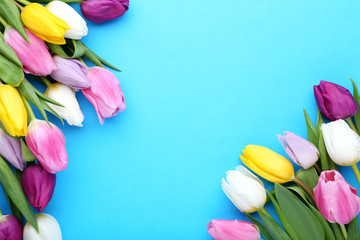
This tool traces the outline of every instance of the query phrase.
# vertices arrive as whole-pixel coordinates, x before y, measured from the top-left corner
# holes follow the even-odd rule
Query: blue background
[[[350,75],[360,86],[360,66],[359,1],[269,1],[251,0],[206,1],[192,0],[173,1],[163,0],[154,1],[138,0],[130,2],[130,9],[123,17],[104,24],[88,23],[89,33],[82,41],[94,51],[124,71],[120,73],[114,72],[119,79],[127,102],[126,111],[100,125],[94,109],[81,93],[77,94],[85,119],[83,128],[64,126],[52,116],[50,120],[61,127],[67,139],[66,144],[69,156],[68,169],[57,174],[57,183],[53,198],[44,212],[51,214],[60,222],[64,239],[211,239],[206,232],[206,224],[213,219],[248,219],[238,211],[222,192],[221,181],[227,170],[233,169],[241,163],[238,156],[247,144],[263,145],[281,154],[285,154],[275,135],[289,130],[306,138],[306,131],[302,108],[306,109],[313,120],[316,115],[316,107],[312,88],[322,80],[332,81],[351,89]],[[352,172],[347,168],[340,168],[347,180],[359,189]],[[5,197],[1,196],[0,205],[4,213],[10,213]],[[266,182],[267,189],[272,189],[272,184]]]

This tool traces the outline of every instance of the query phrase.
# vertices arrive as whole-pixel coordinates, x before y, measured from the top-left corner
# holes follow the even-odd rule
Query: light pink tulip
[[[26,165],[26,164],[23,159],[21,147],[21,143],[19,139],[13,138],[9,136],[0,129],[0,155],[3,157],[16,168],[22,171],[23,171]]]
[[[215,219],[208,223],[207,228],[209,235],[216,240],[260,240],[260,235],[259,230],[257,226],[251,223],[245,221],[231,220],[225,220]]]
[[[338,223],[342,225],[344,224],[348,224],[353,218],[357,216],[360,210],[360,199],[357,195],[357,190],[348,184],[341,174],[338,171],[332,170],[328,171],[321,172],[317,186],[314,189],[314,196],[316,204],[323,217],[329,221]]]
[[[95,109],[97,113],[100,123],[103,124],[105,119],[116,115],[120,112],[124,111],[126,107],[125,99],[119,82],[115,75],[108,70],[104,68],[98,67],[89,68],[86,76],[90,82],[91,86],[90,88],[82,89],[84,96],[91,102]]]
[[[48,75],[57,68],[48,50],[48,48],[44,41],[32,33],[27,29],[25,29],[31,43],[31,44],[26,41],[15,29],[10,26],[7,26],[4,33],[5,42],[13,49],[18,56],[23,66],[23,71],[30,74],[44,76]]]
[[[27,144],[29,148],[44,169],[53,174],[62,170],[66,169],[68,164],[68,157],[67,152],[65,146],[65,138],[62,132],[58,127],[51,123],[51,128],[46,121],[36,119],[31,121],[28,127],[28,132],[25,138]]]

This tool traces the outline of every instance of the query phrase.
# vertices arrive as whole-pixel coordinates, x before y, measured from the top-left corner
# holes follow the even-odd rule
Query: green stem
[[[0,22],[5,28],[9,25],[5,20],[5,19],[0,16]]]
[[[321,170],[321,169],[317,163],[315,163],[314,166],[318,174],[320,175],[322,171]]]
[[[360,186],[360,173],[356,163],[355,163],[351,165],[352,168],[359,184]]]
[[[52,84],[47,78],[43,76],[39,76],[39,77],[46,86],[48,87]]]
[[[30,120],[30,123],[33,119],[34,121],[36,118],[33,112],[29,103],[22,94],[21,96],[23,101],[27,112],[29,116]]]
[[[306,191],[312,198],[313,200],[314,198],[314,194],[312,190],[313,189],[311,189],[303,182],[299,179],[295,177],[294,177],[293,181]]]
[[[16,0],[16,1],[21,3],[25,5],[28,5],[32,2],[25,0]]]
[[[349,125],[352,130],[354,131],[359,135],[360,135],[352,121],[351,118],[347,118],[346,121]]]
[[[342,231],[343,237],[344,235],[345,240],[349,239],[348,238],[347,229],[346,231],[345,225],[340,225],[340,227]]]
[[[83,63],[86,67],[87,69],[88,67],[81,57],[79,57],[78,60]]]

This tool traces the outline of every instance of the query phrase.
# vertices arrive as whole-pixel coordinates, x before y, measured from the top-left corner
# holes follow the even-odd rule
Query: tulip
[[[12,136],[25,136],[27,132],[27,113],[22,99],[18,91],[13,87],[9,85],[0,85],[0,120],[9,134]]]
[[[55,0],[56,1],[52,1],[44,7],[46,8],[46,9],[59,18],[66,22],[66,23],[70,28],[71,29],[66,31],[64,37],[72,39],[80,39],[88,34],[88,29],[85,21],[84,20],[74,9],[64,2]]]
[[[327,118],[332,121],[340,119],[345,119],[352,116],[356,114],[358,110],[357,105],[353,97],[349,91],[343,87],[333,83],[324,81],[321,81],[319,86],[314,86],[314,92],[317,104],[321,113]]]
[[[207,228],[208,234],[216,240],[261,240],[260,235],[258,227],[254,224],[245,221],[231,220],[225,220],[215,219],[208,223]]]
[[[19,220],[16,216],[12,215],[1,215],[0,218],[0,239],[5,240],[22,240],[22,226]]]
[[[30,203],[38,212],[42,212],[52,198],[55,187],[56,181],[56,175],[48,172],[40,165],[32,165],[27,167],[22,175],[22,188]]]
[[[105,119],[116,115],[120,112],[124,111],[126,107],[125,99],[118,80],[113,73],[108,70],[104,68],[98,67],[93,67],[88,69],[87,76],[88,80],[90,81],[91,87],[86,89],[82,89],[84,96],[91,102],[95,109],[97,113],[100,123],[103,124]]]
[[[102,23],[119,17],[123,15],[128,9],[129,5],[129,0],[86,0],[82,2],[81,1],[80,5],[82,13],[84,17],[91,21],[98,23]]]
[[[222,178],[222,188],[225,193],[228,197],[239,210],[243,212],[250,213],[262,208],[265,204],[266,200],[266,194],[265,189],[263,184],[256,176],[251,173],[245,168],[241,166],[238,166],[235,171],[231,170],[227,172],[226,180]]]
[[[14,28],[8,26],[5,30],[4,35],[5,41],[8,45],[12,47],[22,63],[24,72],[29,73],[35,75],[45,76],[49,74],[57,68],[52,58],[44,41],[32,33],[27,29],[25,30],[31,42],[31,44],[26,41]]]
[[[24,240],[62,240],[62,235],[61,230],[59,224],[56,219],[52,216],[48,214],[36,214],[36,217],[39,229],[38,233],[35,228],[28,222],[26,223],[24,228],[23,233]]]
[[[271,182],[278,183],[284,183],[289,181],[294,180],[295,176],[293,167],[289,160],[267,148],[261,146],[253,145],[248,145],[243,151],[243,155],[240,155],[240,158],[243,164],[262,177]]]
[[[46,121],[36,119],[31,121],[28,127],[28,133],[25,138],[27,144],[30,150],[38,160],[42,167],[50,173],[55,173],[66,169],[68,164],[68,157],[67,152],[65,146],[65,138],[63,134],[59,128],[55,125],[51,123],[51,128]]]
[[[314,189],[314,199],[319,210],[323,217],[329,221],[338,223],[342,225],[344,224],[348,224],[353,218],[357,216],[360,210],[360,199],[357,195],[357,190],[348,184],[341,174],[335,170],[331,170],[329,171],[325,171],[321,173],[319,179],[318,183]]]
[[[86,76],[87,69],[85,65],[79,61],[74,59],[67,59],[57,55],[56,54],[53,58],[57,68],[50,74],[51,77],[57,81],[76,89],[88,88],[91,86],[89,81]]]
[[[10,163],[16,168],[22,171],[24,170],[26,164],[23,159],[22,155],[21,144],[20,140],[18,139],[13,138],[4,133],[0,127],[0,155],[2,156]]]
[[[326,148],[329,155],[334,162],[339,165],[345,166],[349,166],[354,164],[360,160],[360,137],[348,126],[344,120],[340,119],[326,124],[322,124],[321,127]]]
[[[84,116],[81,110],[77,100],[75,96],[75,92],[72,88],[60,83],[56,83],[49,86],[44,94],[53,100],[54,100],[64,106],[64,107],[59,106],[49,103],[48,104],[60,117],[66,120],[69,125],[72,125],[82,127],[82,123],[84,119]]]
[[[21,17],[22,21],[26,27],[33,33],[40,38],[48,42],[56,44],[65,44],[66,42],[64,38],[65,31],[70,29],[67,23],[53,14],[40,4],[36,3],[31,3],[24,7],[21,13]]]
[[[277,135],[278,136],[278,140],[280,141],[289,157],[297,164],[305,169],[307,169],[313,166],[319,158],[320,154],[316,146],[307,140],[293,133],[286,131],[285,136]]]

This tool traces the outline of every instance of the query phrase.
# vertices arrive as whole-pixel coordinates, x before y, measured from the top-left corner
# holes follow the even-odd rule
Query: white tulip
[[[344,120],[340,119],[326,124],[322,124],[321,127],[327,152],[331,158],[336,164],[344,166],[349,166],[354,164],[360,160],[360,138],[348,125]]]
[[[231,170],[227,172],[226,180],[222,178],[222,188],[225,193],[238,209],[243,212],[250,213],[262,208],[265,204],[266,200],[266,193],[263,182],[258,178],[254,175],[243,166],[238,166],[235,171]]]
[[[60,227],[56,219],[52,216],[44,213],[45,214],[36,214],[36,217],[39,229],[39,233],[28,221],[25,225],[23,232],[23,239],[26,240],[62,240],[62,235]]]
[[[49,3],[44,7],[48,8],[46,9],[56,16],[64,21],[69,25],[70,29],[66,31],[64,37],[72,39],[80,39],[88,34],[88,29],[85,21],[72,7],[65,3],[64,2],[55,0]]]
[[[45,93],[46,96],[64,106],[64,107],[59,106],[49,103],[48,104],[60,117],[66,120],[69,125],[72,125],[82,127],[82,123],[84,119],[84,116],[81,110],[75,95],[75,91],[71,88],[61,83],[56,83],[49,86]]]

